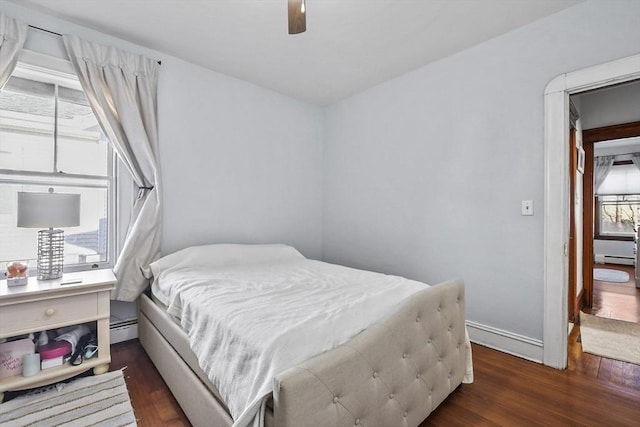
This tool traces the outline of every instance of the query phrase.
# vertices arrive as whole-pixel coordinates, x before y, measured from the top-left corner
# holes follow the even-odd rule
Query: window
[[[640,220],[640,195],[610,195],[606,196],[599,196],[597,199],[598,213],[599,211],[596,238],[616,238],[622,240],[634,240],[636,226]]]
[[[640,170],[628,160],[623,162],[616,162],[598,190],[596,199],[597,204],[596,239],[634,240],[636,233],[636,228],[640,222]]]
[[[20,63],[0,94],[0,267],[10,260],[28,260],[31,267],[35,267],[37,248],[37,229],[17,228],[17,193],[24,191],[46,192],[52,187],[56,193],[75,193],[81,195],[81,226],[65,228],[65,270],[81,270],[97,266],[104,267],[113,263],[114,247],[115,198],[113,189],[114,157],[107,140],[101,130],[75,75]]]

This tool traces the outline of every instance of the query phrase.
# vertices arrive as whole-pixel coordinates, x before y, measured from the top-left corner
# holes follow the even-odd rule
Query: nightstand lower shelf
[[[2,379],[0,383],[0,403],[3,400],[4,392],[9,391],[14,391],[38,387],[58,382],[70,378],[93,368],[95,375],[107,372],[110,364],[110,357],[98,357],[84,361],[81,365],[75,366],[67,364],[57,367],[49,368],[41,371],[36,375],[28,377],[24,377],[20,375]]]

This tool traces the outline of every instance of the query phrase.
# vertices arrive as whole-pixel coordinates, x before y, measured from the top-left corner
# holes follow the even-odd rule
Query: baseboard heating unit
[[[118,321],[110,323],[110,343],[112,344],[130,340],[138,338],[138,323],[137,319],[129,319],[131,320]]]
[[[599,254],[595,254],[595,262],[598,264],[612,264],[631,265],[635,265],[635,258],[633,257],[619,256]]]

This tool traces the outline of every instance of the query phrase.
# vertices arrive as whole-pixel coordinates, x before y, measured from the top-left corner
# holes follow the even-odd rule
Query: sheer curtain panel
[[[89,101],[100,124],[122,162],[130,172],[139,190],[133,207],[126,238],[114,268],[118,282],[111,298],[124,301],[134,301],[148,284],[143,272],[159,255],[162,219],[158,149],[157,110],[157,79],[159,64],[153,60],[114,48],[83,40],[76,36],[64,35],[63,39],[67,52]]]
[[[612,167],[614,162],[615,156],[600,156],[595,158],[594,177],[594,185],[595,193],[598,194],[598,190],[602,184],[609,173]]]
[[[27,33],[27,25],[0,12],[0,90],[9,78],[15,67],[21,51],[26,39]]]

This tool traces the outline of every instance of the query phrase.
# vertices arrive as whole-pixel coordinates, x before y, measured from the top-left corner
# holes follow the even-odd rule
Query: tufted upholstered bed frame
[[[391,316],[370,327],[340,346],[320,354],[276,376],[273,398],[266,410],[265,425],[282,427],[327,426],[417,426],[453,391],[461,384],[471,365],[470,350],[466,337],[464,287],[461,282],[452,281],[430,287],[413,295]],[[169,315],[143,294],[140,301],[139,329],[140,341],[187,416],[194,426],[230,426],[233,422],[215,389],[207,380],[189,347],[186,335]]]

